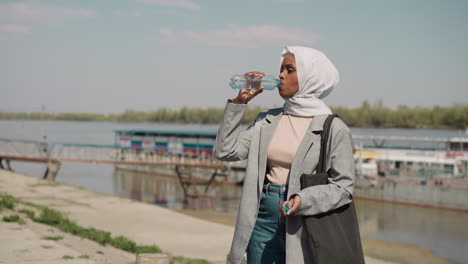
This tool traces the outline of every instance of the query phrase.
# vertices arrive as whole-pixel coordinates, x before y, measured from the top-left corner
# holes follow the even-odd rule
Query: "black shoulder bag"
[[[354,204],[354,200],[351,203],[325,213],[316,215],[303,217],[304,225],[307,232],[307,238],[312,259],[316,264],[360,264],[365,263],[362,248],[357,218]],[[318,166],[315,174],[303,174],[300,179],[301,185],[301,189],[317,185],[328,184],[330,175],[326,171],[327,145],[331,124],[335,115],[329,115],[325,121],[321,138],[321,146]]]

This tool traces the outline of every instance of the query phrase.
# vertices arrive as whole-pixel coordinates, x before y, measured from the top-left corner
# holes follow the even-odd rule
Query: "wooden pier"
[[[208,195],[208,190],[218,176],[224,176],[225,181],[230,169],[226,164],[204,155],[200,156],[186,155],[166,155],[149,151],[141,151],[141,149],[126,148],[116,145],[106,145],[58,143],[46,145],[42,142],[34,141],[4,139],[0,138],[0,168],[7,169],[13,171],[12,161],[17,162],[24,162],[41,163],[45,164],[47,168],[43,178],[51,181],[55,181],[63,163],[79,163],[98,164],[123,165],[136,168],[147,167],[162,167],[169,168],[178,179],[183,189],[188,208],[197,208],[204,207],[213,208],[216,197]],[[206,170],[206,176],[201,178],[191,172],[196,169]],[[194,201],[197,201],[199,205],[197,206]]]

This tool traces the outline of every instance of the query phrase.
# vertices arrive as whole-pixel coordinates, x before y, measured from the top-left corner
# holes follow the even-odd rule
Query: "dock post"
[[[7,166],[7,170],[12,171],[13,171],[12,166],[11,168],[10,160],[8,159],[5,160]]]
[[[52,161],[49,155],[47,163],[47,175],[45,175],[49,181],[54,181],[53,177],[52,176]]]
[[[146,253],[144,254],[137,254],[136,257],[136,264],[170,264],[168,255],[164,254],[158,254]]]
[[[48,178],[49,170],[48,165],[46,169],[46,170],[43,176],[43,179],[47,179]]]
[[[56,166],[55,171],[53,171],[51,175],[52,177],[52,181],[54,181],[55,183],[56,179],[56,178],[61,167],[61,162],[57,160],[56,160],[55,164]]]

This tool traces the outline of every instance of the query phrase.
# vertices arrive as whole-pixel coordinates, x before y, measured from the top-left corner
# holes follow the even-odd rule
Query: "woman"
[[[282,62],[279,77],[282,83],[278,88],[279,94],[285,101],[283,108],[271,109],[258,115],[254,123],[244,131],[240,131],[239,125],[249,101],[262,92],[262,88],[255,90],[241,90],[235,99],[228,101],[218,132],[215,157],[226,161],[247,160],[246,172],[234,236],[228,259],[229,263],[240,263],[246,251],[248,263],[287,263],[292,264],[313,263],[312,256],[307,243],[302,217],[326,212],[352,202],[354,181],[354,164],[350,129],[336,117],[330,129],[330,150],[327,168],[333,169],[334,173],[329,184],[300,189],[300,176],[305,173],[310,174],[315,171],[319,157],[320,147],[320,135],[325,119],[332,112],[321,99],[331,92],[339,80],[339,75],[335,67],[323,53],[315,49],[295,46],[289,46],[283,49],[281,58]],[[250,72],[245,75],[265,76],[260,72]],[[285,206],[291,207],[286,213]]]

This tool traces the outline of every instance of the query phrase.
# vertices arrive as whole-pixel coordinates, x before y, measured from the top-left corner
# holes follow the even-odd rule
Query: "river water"
[[[422,247],[430,250],[442,257],[457,263],[468,263],[468,229],[466,225],[468,221],[468,213],[418,207],[371,201],[357,200],[356,204],[361,230],[365,236],[392,242]],[[64,163],[58,176],[57,181],[93,190],[98,192],[150,202],[156,205],[177,209],[184,209],[184,199],[182,189],[176,177],[142,174],[116,169],[111,165],[76,164]],[[85,143],[92,144],[114,144],[114,130],[125,129],[163,129],[212,131],[217,129],[217,125],[187,125],[131,123],[87,122],[49,121],[43,123],[36,121],[0,121],[0,137],[12,139],[37,140],[41,139],[41,128],[45,133],[49,142]],[[352,128],[352,133],[356,135],[378,135],[420,137],[466,137],[464,131],[432,130],[378,129],[366,129]],[[234,185],[218,185],[211,190],[217,195],[215,210],[234,214],[237,212],[241,187]],[[13,167],[16,171],[39,177],[43,175],[46,167],[42,164],[32,164],[13,162]]]

